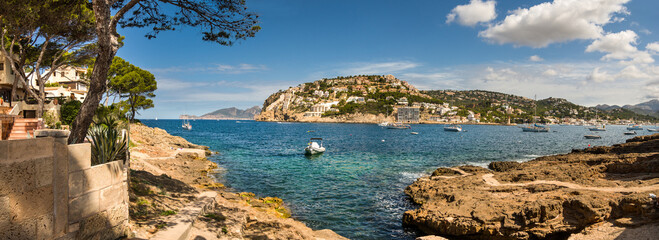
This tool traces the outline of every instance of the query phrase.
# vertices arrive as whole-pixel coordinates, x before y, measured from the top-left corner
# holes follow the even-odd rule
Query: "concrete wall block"
[[[123,182],[121,186],[123,190],[123,200],[124,204],[128,204],[129,202],[129,195],[128,184],[127,182]]]
[[[128,220],[129,216],[128,206],[125,204],[119,204],[112,208],[107,210],[108,216],[108,218],[110,226],[117,226],[123,224]]]
[[[53,225],[53,219],[52,215],[48,214],[38,218],[36,221],[36,231],[37,237],[36,239],[42,240],[46,240],[53,239],[53,230],[54,232]]]
[[[13,224],[5,225],[0,225],[0,239],[36,239],[36,221],[33,219],[29,219],[29,220]]]
[[[88,192],[86,191],[99,190],[105,188],[112,185],[112,177],[110,171],[109,164],[103,164],[101,165],[97,165],[83,171],[83,178],[85,182],[85,186],[83,191]]]
[[[114,162],[107,163],[109,168],[109,171],[112,177],[112,184],[116,184],[121,182],[121,181],[125,179],[123,173],[124,173],[124,169],[123,164],[121,161],[112,161]]]
[[[35,175],[36,181],[36,186],[39,187],[50,185],[53,183],[53,177],[54,159],[53,157],[50,157],[46,158],[38,159],[34,161],[35,165],[36,177]]]
[[[32,139],[12,140],[6,141],[9,143],[7,147],[8,156],[5,162],[19,162],[26,161],[38,158],[45,158],[53,156],[53,138],[39,138],[37,139]]]
[[[69,224],[68,228],[68,232],[71,233],[79,231],[80,227],[80,222],[76,222],[76,223]]]
[[[69,200],[69,216],[68,214],[69,223],[74,223],[79,221],[86,217],[87,217],[99,212],[100,201],[99,196],[99,191],[94,191],[82,195],[78,197]]]
[[[80,229],[77,235],[77,239],[91,239],[97,233],[110,228],[108,219],[107,218],[107,212],[103,211],[86,218],[80,222]]]
[[[113,208],[114,206],[122,203],[123,201],[123,192],[121,186],[122,185],[114,185],[100,190],[100,199],[101,197],[100,206],[100,210],[104,210]]]
[[[11,219],[11,208],[9,198],[8,196],[2,196],[4,197],[0,197],[0,226],[5,226],[9,224]]]
[[[66,143],[60,143],[56,141],[54,143],[54,159],[55,167],[54,165],[53,183],[55,199],[54,226],[54,230],[55,238],[58,238],[67,233],[68,217],[69,189],[69,173],[68,168],[69,164],[68,151],[68,147]],[[82,190],[83,184],[81,181],[80,186],[80,193]],[[79,170],[80,174],[82,174]]]
[[[0,139],[0,163],[4,163],[4,162],[8,161],[9,156],[8,145],[9,147],[9,142],[7,141],[1,141]]]
[[[84,176],[83,171],[77,171],[68,174],[68,184],[69,192],[68,197],[71,198],[77,197],[81,195],[83,193],[84,189]]]
[[[4,164],[0,164],[0,196],[5,195],[12,193],[19,193],[30,189],[34,189],[36,184],[35,178],[36,174],[35,165],[33,161],[25,161],[23,162],[15,162]]]
[[[76,144],[68,145],[69,165],[69,172],[87,169],[91,167],[91,143],[82,143],[80,144]]]
[[[51,186],[48,186],[39,188],[28,191],[12,193],[13,194],[8,195],[11,212],[10,214],[12,221],[21,221],[29,219],[34,219],[43,215],[53,213],[53,190]]]

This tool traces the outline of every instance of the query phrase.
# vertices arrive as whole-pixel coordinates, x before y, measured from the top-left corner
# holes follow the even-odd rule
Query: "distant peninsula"
[[[200,116],[190,115],[180,115],[179,119],[208,119],[217,120],[215,119],[224,120],[253,120],[256,115],[260,113],[261,108],[257,106],[244,110],[235,108],[235,107],[220,109]]]
[[[519,124],[537,122],[552,124],[590,125],[599,124],[657,123],[659,115],[655,107],[656,100],[630,107],[588,107],[575,104],[561,98],[551,98],[536,100],[504,93],[480,90],[418,90],[415,86],[392,75],[359,75],[345,77],[327,78],[303,84],[274,93],[265,100],[262,111],[254,118],[258,121],[323,122],[358,123],[402,122],[409,123],[446,123],[469,124]]]

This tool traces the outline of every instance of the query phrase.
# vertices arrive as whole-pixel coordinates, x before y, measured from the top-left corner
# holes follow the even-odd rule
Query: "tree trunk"
[[[79,143],[84,141],[89,127],[92,122],[93,117],[98,106],[107,87],[106,83],[108,73],[112,60],[118,49],[118,36],[114,29],[111,28],[111,5],[105,0],[92,0],[96,23],[97,44],[98,50],[94,67],[91,77],[87,96],[82,104],[79,112],[72,125],[71,133],[68,139],[69,143]]]

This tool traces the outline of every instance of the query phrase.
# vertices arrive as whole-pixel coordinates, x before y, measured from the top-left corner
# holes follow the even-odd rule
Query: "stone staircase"
[[[38,129],[39,123],[38,119],[22,118],[16,118],[8,138],[8,140],[23,139],[27,139],[28,135],[33,138],[34,136],[34,130]]]

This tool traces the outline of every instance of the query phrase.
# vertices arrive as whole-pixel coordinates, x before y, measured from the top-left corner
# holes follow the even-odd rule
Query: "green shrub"
[[[67,125],[71,125],[72,121],[73,122],[77,115],[81,107],[81,102],[77,100],[66,101],[61,107],[60,112],[60,117],[62,124]]]
[[[125,137],[116,129],[103,124],[91,126],[88,132],[88,138],[91,144],[92,165],[96,165],[105,163],[125,158],[127,149],[128,148],[127,137]],[[114,123],[106,123],[110,125]]]
[[[168,210],[161,212],[160,215],[163,216],[175,215],[176,213],[176,211],[171,210]]]

